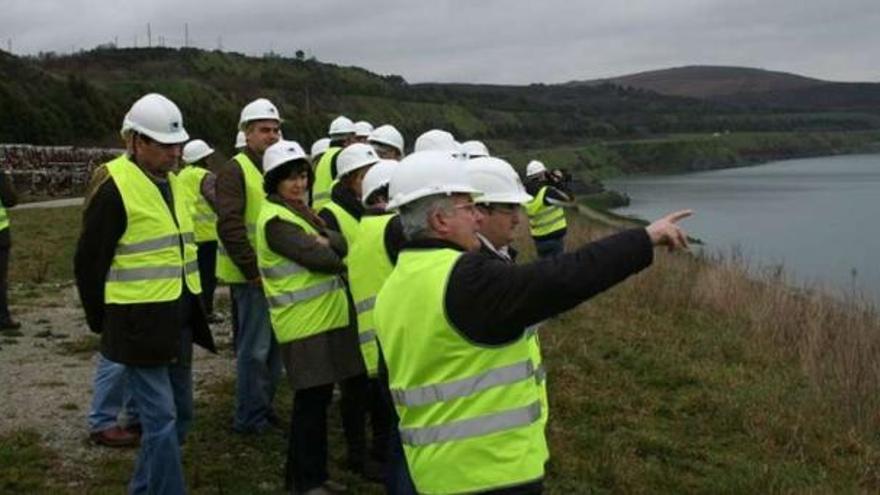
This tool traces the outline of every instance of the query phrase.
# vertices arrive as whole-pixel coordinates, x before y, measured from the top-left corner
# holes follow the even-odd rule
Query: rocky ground
[[[74,287],[68,284],[14,288],[12,295],[14,316],[23,324],[20,330],[0,333],[0,413],[0,433],[29,430],[38,432],[47,446],[62,455],[65,471],[75,472],[90,464],[88,460],[101,456],[120,456],[120,450],[96,446],[89,441],[86,419],[92,397],[92,383],[99,337],[88,330]],[[233,375],[234,365],[229,348],[230,333],[228,324],[220,324],[214,327],[214,335],[223,350],[218,356],[196,348],[194,359],[194,387],[196,398],[207,383]],[[127,450],[125,455],[133,455],[134,450]],[[224,293],[219,293],[218,298],[229,297]]]

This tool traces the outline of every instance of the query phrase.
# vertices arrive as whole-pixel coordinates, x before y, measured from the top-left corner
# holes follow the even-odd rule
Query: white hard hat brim
[[[387,140],[373,136],[368,138],[368,143],[375,143],[383,145],[388,146],[397,150],[403,155],[403,149],[397,144],[390,142],[390,140]]]
[[[162,144],[182,144],[189,141],[189,136],[185,129],[181,129],[178,131],[171,133],[162,133],[144,130],[138,126],[131,129],[136,132],[147,136],[156,141]]]
[[[533,196],[523,192],[523,193],[488,194],[479,195],[474,198],[475,202],[480,203],[493,203],[516,204],[520,204],[528,202],[534,199]]]
[[[387,208],[389,210],[395,209],[417,200],[430,196],[448,196],[454,194],[470,194],[475,195],[481,192],[467,184],[452,184],[442,188],[430,187],[425,187],[405,195],[399,195],[389,201]]]

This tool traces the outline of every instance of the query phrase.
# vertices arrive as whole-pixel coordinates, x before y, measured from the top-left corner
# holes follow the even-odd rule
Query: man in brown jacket
[[[246,145],[242,151],[218,170],[216,184],[217,231],[220,244],[218,251],[217,274],[219,281],[230,286],[236,317],[236,361],[237,381],[236,406],[233,428],[240,433],[261,433],[279,422],[271,406],[281,370],[281,362],[277,343],[274,338],[269,318],[269,309],[262,287],[256,259],[254,234],[258,215],[264,198],[262,172],[262,157],[265,150],[279,140],[281,119],[277,109],[270,101],[260,98],[246,105],[241,112],[239,127],[245,133]]]

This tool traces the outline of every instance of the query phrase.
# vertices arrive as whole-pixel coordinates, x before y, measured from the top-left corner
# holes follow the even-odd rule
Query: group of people
[[[528,163],[525,185],[511,165],[476,141],[460,143],[448,132],[433,129],[416,138],[411,154],[405,154],[404,137],[391,125],[376,127],[341,116],[330,122],[328,137],[313,143],[308,154],[299,143],[281,138],[282,115],[273,103],[260,97],[241,109],[236,155],[212,174],[203,163],[214,151],[202,140],[190,140],[177,105],[155,92],[135,101],[122,123],[126,152],[97,169],[91,184],[75,259],[75,276],[89,327],[102,335],[90,424],[93,440],[113,446],[141,442],[129,493],[185,493],[180,451],[192,419],[192,343],[215,351],[211,332],[213,292],[216,282],[230,286],[235,331],[236,397],[232,430],[246,436],[273,431],[281,423],[272,404],[283,367],[294,395],[284,482],[291,493],[324,494],[348,490],[328,475],[327,411],[338,385],[348,469],[386,486],[388,493],[541,493],[549,451],[544,438],[549,406],[539,340],[541,323],[651,265],[654,245],[687,248],[686,234],[676,224],[690,212],[676,212],[645,227],[626,231],[564,252],[565,209],[573,199],[541,162]],[[540,258],[517,265],[513,241],[524,210]]]

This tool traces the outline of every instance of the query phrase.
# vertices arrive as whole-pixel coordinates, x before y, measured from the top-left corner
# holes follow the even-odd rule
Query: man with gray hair
[[[643,228],[628,230],[585,245],[569,253],[523,265],[514,265],[479,254],[478,228],[482,213],[476,208],[471,195],[478,192],[469,182],[464,163],[445,152],[415,153],[403,160],[391,179],[389,208],[399,210],[408,241],[399,255],[397,264],[378,295],[374,311],[374,324],[387,366],[390,390],[399,418],[398,429],[412,480],[419,493],[452,493],[537,494],[542,492],[547,449],[544,432],[539,378],[524,334],[527,327],[570,309],[650,265],[653,260],[653,246],[666,245],[673,249],[687,247],[685,233],[675,224],[691,212],[676,212]]]

